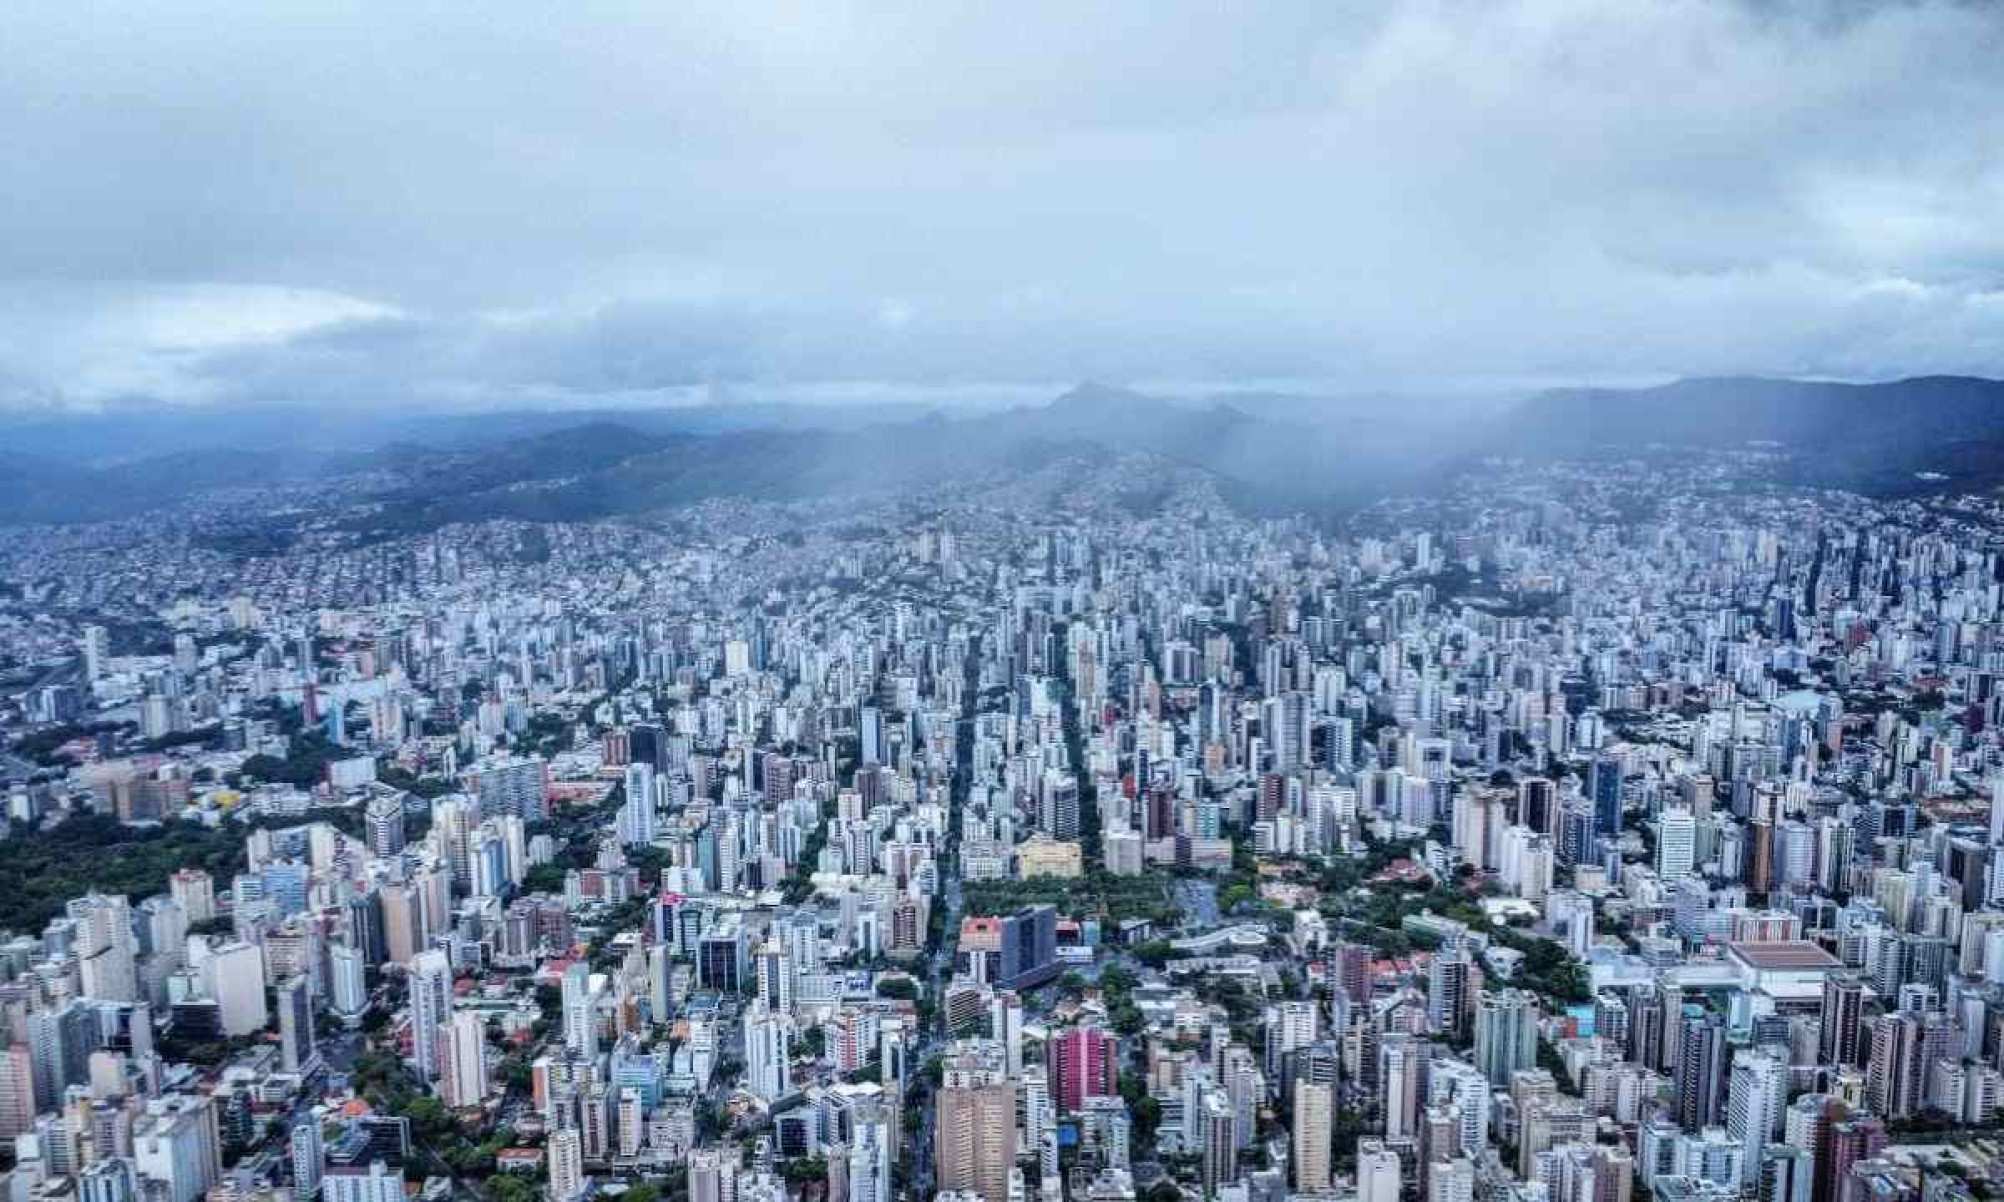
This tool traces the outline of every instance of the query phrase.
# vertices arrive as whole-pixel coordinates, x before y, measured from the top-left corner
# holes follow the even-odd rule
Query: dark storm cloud
[[[220,1],[204,5],[14,5],[1,20],[0,124],[10,236],[0,240],[0,394],[17,406],[250,400],[475,405],[685,396],[720,386],[772,395],[1007,394],[1086,376],[1219,382],[1285,376],[1358,386],[1735,371],[1871,376],[1927,371],[2004,372],[2004,14],[1968,4],[1444,2],[1382,5],[813,5],[325,6]]]

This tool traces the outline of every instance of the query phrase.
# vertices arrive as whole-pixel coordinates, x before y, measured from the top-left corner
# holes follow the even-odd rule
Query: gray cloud
[[[1390,5],[922,4],[903,9],[768,3],[324,7],[214,0],[185,5],[15,5],[1,18],[0,127],[9,236],[0,240],[0,402],[23,406],[243,400],[473,405],[686,397],[721,387],[763,395],[1015,395],[1083,376],[1229,383],[1280,377],[1358,388],[1745,371],[1865,376],[2004,368],[2004,13],[1982,4],[1423,2]]]

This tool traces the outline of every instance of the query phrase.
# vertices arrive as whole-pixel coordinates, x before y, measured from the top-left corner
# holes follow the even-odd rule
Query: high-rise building
[[[1473,1162],[1466,1157],[1457,1157],[1450,1160],[1434,1162],[1426,1166],[1427,1182],[1427,1202],[1474,1202],[1475,1190],[1475,1172]],[[1600,1196],[1597,1191],[1595,1198],[1599,1202]]]
[[[307,979],[303,976],[292,976],[279,984],[276,991],[281,1041],[281,1068],[288,1072],[301,1072],[317,1061],[313,1013],[313,1000]]]
[[[1357,1148],[1357,1202],[1399,1202],[1402,1186],[1402,1172],[1399,1157],[1395,1151],[1387,1147],[1385,1141],[1374,1139],[1359,1140]]]
[[[789,1050],[791,1023],[785,1016],[768,1010],[762,1003],[754,1002],[747,1010],[741,1022],[744,1044],[745,1082],[750,1092],[768,1104],[778,1101],[791,1091]]]
[[[372,797],[365,808],[364,819],[367,843],[371,854],[380,858],[395,856],[404,849],[406,841],[405,795],[399,792]]]
[[[1298,1192],[1322,1191],[1330,1188],[1334,1110],[1334,1087],[1298,1078],[1294,1084],[1292,1126],[1292,1156],[1295,1172],[1295,1187]]]
[[[1871,1024],[1871,1049],[1866,1071],[1866,1096],[1874,1115],[1893,1120],[1909,1118],[1919,1111],[1925,1099],[1928,1069],[1947,1054],[1948,1032],[1937,1015],[1906,1012],[1879,1015]]]
[[[1475,1063],[1493,1085],[1506,1086],[1515,1070],[1536,1066],[1537,1058],[1539,1004],[1536,995],[1521,989],[1507,989],[1499,991],[1482,991],[1477,995],[1474,1046]]]
[[[322,1175],[321,1188],[324,1202],[405,1202],[403,1171],[379,1158],[364,1162],[329,1164]]]
[[[213,921],[216,916],[213,877],[202,869],[184,868],[174,872],[169,879],[169,891],[173,900],[181,906],[189,925],[196,926]]]
[[[1813,1196],[1820,1202],[1847,1202],[1852,1168],[1860,1162],[1877,1158],[1887,1143],[1887,1134],[1884,1121],[1876,1116],[1861,1116],[1833,1122],[1826,1128],[1822,1147],[1818,1149],[1816,1189]]]
[[[135,1202],[139,1196],[140,1186],[131,1161],[122,1157],[97,1160],[83,1169],[77,1180],[77,1196],[80,1202]]]
[[[76,930],[75,956],[82,996],[101,1000],[130,1002],[138,999],[137,952],[130,907],[126,897],[92,894],[70,901],[65,909]]]
[[[583,1194],[586,1182],[583,1166],[583,1151],[581,1133],[575,1128],[565,1128],[552,1133],[547,1143],[549,1195],[553,1202],[571,1202]],[[691,1170],[693,1175],[694,1165],[692,1161]]]
[[[443,1100],[449,1107],[462,1108],[479,1105],[486,1096],[489,1086],[486,1055],[484,1024],[479,1015],[468,1011],[455,1011],[445,1023],[441,1032],[441,1066],[440,1087]]]
[[[1695,1133],[1718,1123],[1720,1094],[1725,1078],[1726,1032],[1719,1016],[1693,1004],[1685,1007],[1679,1029],[1679,1044],[1675,1069],[1676,1102],[1679,1125],[1687,1132]]]
[[[1057,1106],[1065,1115],[1079,1112],[1088,1098],[1118,1096],[1118,1044],[1113,1034],[1096,1026],[1076,1026],[1060,1032],[1047,1043],[1047,1063],[1049,1079]]]
[[[1197,1147],[1200,1157],[1200,1177],[1205,1197],[1216,1197],[1223,1186],[1239,1178],[1237,1123],[1228,1095],[1220,1089],[1207,1089],[1201,1092],[1194,1120]],[[1194,1121],[1186,1117],[1186,1125]]]
[[[1010,1181],[1016,1158],[1016,1086],[1006,1075],[1000,1046],[987,1042],[956,1045],[945,1058],[935,1114],[935,1164],[938,1190],[969,1190],[987,1202],[1008,1202]]]
[[[599,1046],[597,1009],[601,990],[586,964],[579,962],[568,965],[562,979],[562,1028],[566,1047],[577,1055],[596,1057]]]
[[[1452,1038],[1465,1037],[1468,1027],[1470,980],[1473,966],[1464,950],[1443,948],[1432,957],[1429,966],[1429,983],[1427,1005],[1428,1020],[1433,1030]]]
[[[1290,999],[1268,1007],[1264,1016],[1264,1068],[1269,1077],[1277,1079],[1283,1074],[1291,1054],[1314,1043],[1318,1034],[1318,1007],[1313,1001]]]
[[[1621,831],[1622,813],[1622,773],[1619,761],[1609,756],[1599,756],[1592,761],[1589,776],[1589,788],[1594,811],[1594,828],[1597,835],[1616,836]]]
[[[221,1139],[214,1104],[210,1097],[176,1093],[150,1102],[134,1127],[134,1164],[141,1176],[160,1182],[168,1202],[195,1202],[221,1179]]]
[[[628,846],[647,845],[653,842],[656,835],[654,769],[650,764],[632,763],[626,769],[624,781],[624,794],[619,819],[619,831],[622,843]]]
[[[1758,1202],[1812,1202],[1814,1183],[1814,1158],[1812,1149],[1784,1144],[1772,1144],[1763,1150],[1754,1194]]]
[[[1820,1063],[1834,1065],[1855,1065],[1860,1063],[1860,1029],[1863,1001],[1863,984],[1855,974],[1843,973],[1826,976],[1823,986],[1820,1032]]]
[[[1378,1046],[1378,1078],[1384,1113],[1385,1136],[1389,1139],[1413,1138],[1417,1133],[1420,1095],[1421,1045],[1409,1035],[1399,1034],[1383,1037]]]
[[[232,941],[212,950],[203,967],[210,996],[218,1003],[222,1034],[232,1038],[252,1034],[265,1028],[269,1019],[265,988],[263,952],[256,944]]]
[[[1787,1065],[1769,1055],[1742,1050],[1734,1058],[1728,1092],[1726,1123],[1728,1132],[1741,1147],[1742,1182],[1748,1186],[1755,1183],[1761,1170],[1762,1154],[1779,1126],[1787,1088]]]
[[[367,1010],[370,1002],[364,954],[359,948],[343,944],[336,944],[328,949],[330,968],[333,1008],[344,1020],[357,1021]]]
[[[0,1049],[0,1140],[9,1140],[32,1130],[38,1109],[36,1098],[34,1060],[29,1046],[23,1043],[12,1043]]]
[[[292,1127],[289,1138],[289,1153],[294,1183],[294,1196],[302,1202],[315,1198],[320,1192],[325,1162],[325,1148],[320,1119],[317,1112],[301,1120]]]
[[[64,1090],[70,1086],[84,1084],[88,1079],[90,1053],[98,1046],[100,1037],[98,1020],[89,1006],[80,1000],[73,1000],[65,1005],[40,1009],[27,1015],[26,1032],[31,1059],[35,1104],[38,1112],[53,1110],[61,1104]]]
[[[548,817],[546,795],[546,765],[541,758],[507,758],[482,763],[466,774],[466,783],[479,800],[479,813],[482,819],[511,813],[527,822],[539,822]]]
[[[1695,867],[1696,837],[1696,820],[1688,809],[1674,808],[1665,811],[1660,818],[1657,846],[1657,875],[1667,881],[1691,874]]]
[[[768,1010],[783,1014],[791,1014],[795,969],[791,958],[783,945],[776,940],[769,939],[759,946],[753,957],[757,981],[758,999]]]
[[[110,650],[108,629],[101,625],[91,624],[84,627],[82,633],[81,648],[86,682],[94,683],[103,678],[109,670]]]
[[[844,1161],[849,1202],[890,1202],[892,1195],[892,1170],[895,1159],[895,1144],[881,1107],[860,1107],[850,1120],[851,1137]]]
[[[432,1083],[438,1081],[443,1065],[441,1051],[443,1029],[451,1014],[453,991],[453,971],[445,952],[433,950],[420,953],[413,960],[408,979],[409,983],[413,1068],[421,1081]]]

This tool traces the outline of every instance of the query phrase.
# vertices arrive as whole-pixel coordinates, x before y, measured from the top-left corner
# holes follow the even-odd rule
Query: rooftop
[[[1754,968],[1764,970],[1829,970],[1841,968],[1843,963],[1815,943],[1798,940],[1754,943],[1736,942],[1729,945],[1730,955]]]

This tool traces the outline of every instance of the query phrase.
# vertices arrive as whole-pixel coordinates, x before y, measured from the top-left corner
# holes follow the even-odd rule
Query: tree
[[[532,1181],[512,1173],[503,1173],[489,1179],[486,1184],[486,1188],[493,1202],[536,1202],[542,1192]]]
[[[881,978],[877,983],[876,992],[879,997],[910,1001],[916,1001],[919,994],[917,983],[907,976]]]

